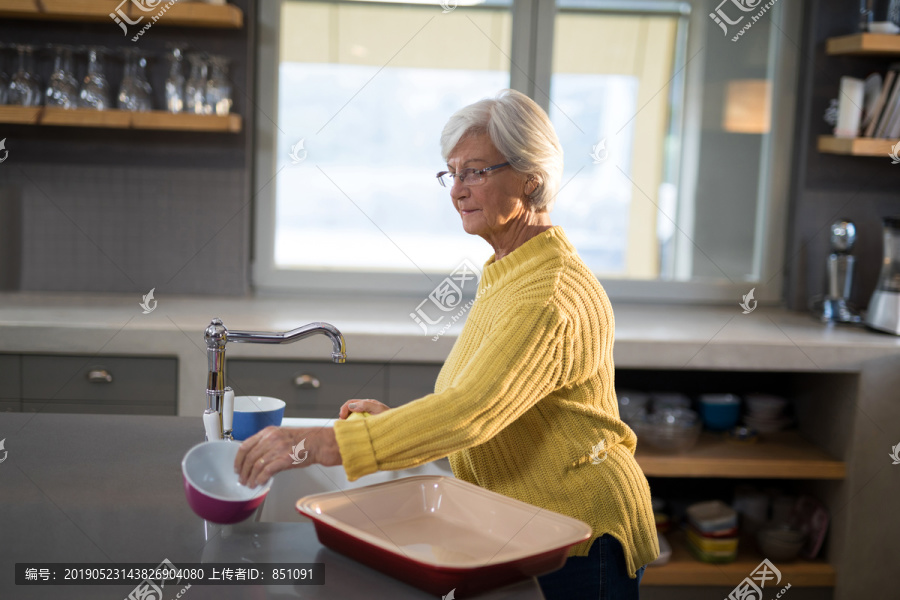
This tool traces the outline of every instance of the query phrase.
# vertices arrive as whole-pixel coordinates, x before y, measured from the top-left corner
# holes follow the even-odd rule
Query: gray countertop
[[[202,599],[314,598],[319,599],[390,598],[405,599],[434,597],[321,546],[310,522],[247,522],[229,527],[208,524],[193,513],[184,499],[180,461],[189,448],[203,439],[198,418],[176,417],[0,413],[0,439],[6,439],[7,459],[0,464],[0,598],[20,600],[49,599],[122,600],[135,586],[14,586],[13,565],[18,562],[145,563],[160,564],[165,558],[174,564],[222,562],[285,563],[325,563],[325,585],[319,586],[192,586],[184,596],[185,600]],[[491,600],[510,598],[539,600],[543,597],[534,579],[479,596]],[[273,485],[295,474],[318,467],[314,466],[278,474]],[[365,477],[355,484],[367,484]]]
[[[179,359],[179,414],[196,414],[204,405],[206,362],[202,333],[212,317],[220,317],[230,329],[284,331],[312,321],[328,321],[344,332],[349,361],[444,362],[462,326],[462,319],[434,341],[437,327],[424,333],[409,316],[421,300],[372,297],[253,297],[249,298],[157,297],[158,304],[151,314],[142,314],[139,295],[67,293],[0,293],[0,352],[106,355],[141,355],[174,356]],[[900,338],[852,326],[824,326],[807,315],[763,305],[744,316],[736,298],[734,306],[658,305],[613,302],[616,322],[615,361],[617,368],[652,369],[697,369],[858,372],[866,361],[900,353]],[[313,337],[288,346],[229,344],[228,355],[234,357],[329,360],[332,345],[325,337]]]

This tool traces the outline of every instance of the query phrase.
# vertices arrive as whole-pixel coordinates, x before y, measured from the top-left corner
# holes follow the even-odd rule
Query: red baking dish
[[[324,545],[384,573],[438,596],[446,595],[455,588],[457,595],[472,594],[551,572],[562,567],[570,547],[591,538],[592,528],[582,521],[528,504],[451,477],[441,476],[415,476],[374,485],[307,496],[297,501],[296,510],[313,521],[319,541]]]

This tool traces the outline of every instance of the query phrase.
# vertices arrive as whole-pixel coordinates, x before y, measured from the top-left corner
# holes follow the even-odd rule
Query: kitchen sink
[[[453,476],[448,459],[444,458],[415,468],[396,471],[380,471],[363,477],[353,482],[348,482],[343,467],[324,467],[317,465],[285,471],[278,474],[273,478],[272,486],[264,502],[257,513],[259,522],[309,522],[309,520],[298,513],[295,507],[297,500],[307,495],[341,490],[365,486],[417,475],[436,475]]]
[[[448,459],[444,458],[414,468],[395,471],[380,471],[363,477],[353,482],[348,482],[343,466],[326,467],[316,464],[306,467],[287,470],[274,476],[271,488],[263,504],[258,510],[254,520],[261,522],[311,522],[307,518],[300,515],[295,508],[297,500],[307,495],[341,490],[365,486],[417,475],[434,475],[453,476]],[[330,423],[328,419],[302,419],[284,418],[281,426],[297,427],[321,426]]]

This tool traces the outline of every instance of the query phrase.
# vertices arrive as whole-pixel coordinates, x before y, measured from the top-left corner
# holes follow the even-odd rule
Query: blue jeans
[[[608,533],[594,540],[587,557],[570,556],[561,569],[537,578],[546,600],[638,600],[640,583],[645,567],[638,568],[636,579],[632,579],[628,576],[626,563],[622,545]]]

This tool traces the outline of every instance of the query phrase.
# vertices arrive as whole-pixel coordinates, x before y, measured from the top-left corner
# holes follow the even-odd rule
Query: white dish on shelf
[[[668,563],[672,554],[672,549],[666,538],[657,531],[658,542],[660,550],[660,553],[657,559],[648,564],[648,567],[658,566],[662,566]]]
[[[883,21],[881,22],[873,22],[869,23],[869,30],[871,33],[888,34],[896,34],[900,33],[900,27],[896,24],[890,21]]]

